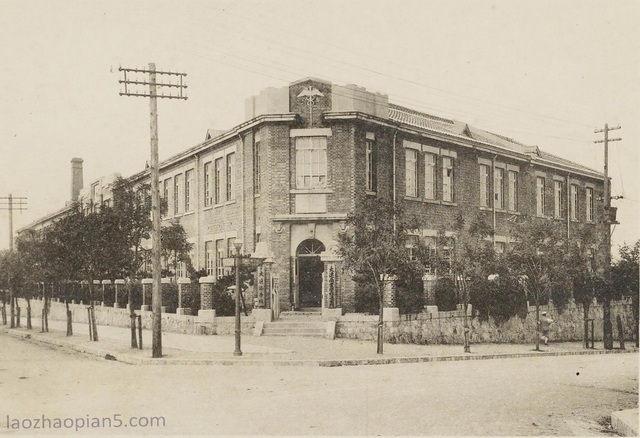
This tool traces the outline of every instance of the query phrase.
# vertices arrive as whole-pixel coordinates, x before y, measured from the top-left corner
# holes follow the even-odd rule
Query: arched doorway
[[[296,276],[298,288],[298,302],[300,308],[318,307],[322,307],[322,276],[324,269],[324,264],[320,258],[320,253],[325,252],[325,247],[323,243],[315,239],[307,239],[300,243],[296,250]]]

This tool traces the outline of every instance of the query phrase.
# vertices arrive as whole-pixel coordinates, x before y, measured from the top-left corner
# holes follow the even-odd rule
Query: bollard
[[[139,349],[143,350],[142,335],[142,316],[140,315],[137,316],[138,322],[138,329],[139,345]]]
[[[619,336],[620,349],[624,350],[625,349],[624,338],[624,332],[623,327],[622,320],[620,315],[617,315],[616,319],[617,323],[617,327]]]

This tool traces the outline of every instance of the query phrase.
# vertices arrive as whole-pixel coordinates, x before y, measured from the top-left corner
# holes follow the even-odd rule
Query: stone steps
[[[265,323],[262,332],[262,336],[301,336],[324,337],[327,331],[327,323],[320,321],[311,321],[307,322],[301,321],[277,321],[275,322]]]

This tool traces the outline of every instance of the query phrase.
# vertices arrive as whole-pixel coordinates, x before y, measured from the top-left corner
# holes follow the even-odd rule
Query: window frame
[[[405,195],[409,197],[418,197],[418,151],[410,148],[405,148]]]
[[[442,177],[443,181],[442,186],[442,198],[443,202],[447,202],[451,203],[455,202],[454,188],[455,163],[454,158],[449,156],[442,156]],[[446,165],[448,161],[450,164]]]
[[[366,190],[369,192],[377,192],[377,156],[376,145],[375,140],[368,138],[365,141],[365,168]]]
[[[204,163],[203,168],[204,190],[204,207],[210,207],[213,203],[212,193],[211,188],[211,180],[212,176],[211,171],[212,167],[212,163],[213,162],[209,161]]]
[[[536,214],[541,217],[545,216],[546,205],[545,204],[546,182],[546,178],[542,176],[536,176]]]
[[[325,189],[328,185],[328,138],[325,136],[301,136],[295,138],[295,157],[296,161],[295,170],[295,185],[296,189],[308,190],[319,189]]]
[[[480,207],[491,208],[490,202],[489,202],[491,198],[490,193],[490,181],[491,167],[486,164],[479,164],[480,190]]]
[[[425,191],[424,195],[425,199],[432,200],[437,200],[437,159],[438,155],[430,152],[425,152],[424,156],[425,168]]]

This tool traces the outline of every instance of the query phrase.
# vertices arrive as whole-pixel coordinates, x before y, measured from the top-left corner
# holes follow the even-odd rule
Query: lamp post
[[[243,244],[243,241],[234,241],[235,253],[235,269],[236,271],[235,284],[235,345],[234,356],[242,356],[241,345],[241,323],[240,316],[241,282],[240,278],[241,258],[240,252]]]

